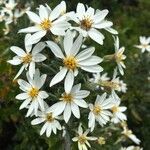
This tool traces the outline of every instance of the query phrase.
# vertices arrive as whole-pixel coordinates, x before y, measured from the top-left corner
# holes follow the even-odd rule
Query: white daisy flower
[[[40,73],[38,69],[37,69],[34,74],[33,79],[31,79],[28,72],[27,71],[26,77],[27,75],[28,82],[25,81],[21,79],[18,80],[18,83],[20,87],[19,88],[24,92],[22,93],[17,95],[16,98],[16,99],[24,101],[21,105],[20,108],[21,109],[26,108],[28,105],[28,111],[26,117],[27,115],[27,117],[31,115],[32,113],[37,114],[38,109],[44,110],[45,109],[44,106],[44,101],[42,101],[48,97],[48,96],[47,92],[40,90],[44,84],[46,79],[46,74],[44,74],[41,76],[40,77]]]
[[[117,69],[115,69],[114,72],[113,77],[111,81],[112,85],[112,90],[116,91],[114,90],[121,92],[126,93],[127,89],[127,87],[126,83],[122,82],[124,81],[119,79],[121,78],[117,77],[118,72],[117,74]]]
[[[76,12],[75,14],[71,16],[73,21],[74,21],[80,26],[78,27],[72,27],[72,29],[74,29],[80,32],[84,37],[88,37],[88,36],[95,41],[100,44],[103,45],[104,35],[100,32],[97,30],[102,29],[107,30],[107,31],[112,33],[113,34],[117,34],[118,32],[110,27],[114,24],[112,22],[105,20],[106,15],[108,14],[108,10],[106,9],[101,11],[99,10],[98,10],[95,11],[93,8],[89,7],[88,6],[87,11],[83,3],[78,3],[77,7]]]
[[[130,139],[135,143],[139,145],[141,141],[132,133],[132,130],[130,130],[126,127],[124,127],[124,129],[122,133],[124,135]]]
[[[88,135],[86,134],[88,134],[90,130],[88,128],[84,133],[82,127],[81,128],[81,123],[78,128],[78,136],[71,139],[75,142],[79,141],[78,142],[78,149],[81,150],[87,150],[87,146],[90,147],[91,147],[90,143],[87,141],[93,141],[97,140],[97,137],[86,136]]]
[[[128,147],[123,147],[119,150],[142,150],[144,149],[138,146],[130,146]]]
[[[93,54],[95,50],[94,47],[88,48],[84,50],[79,53],[80,48],[82,44],[83,39],[81,35],[80,34],[74,42],[73,41],[73,36],[71,32],[69,31],[67,31],[66,35],[65,35],[63,43],[64,47],[65,55],[63,54],[63,50],[61,50],[59,46],[55,43],[51,41],[47,41],[47,43],[49,47],[56,57],[62,59],[63,63],[63,67],[60,68],[60,70],[54,77],[51,81],[50,83],[50,87],[58,83],[64,79],[65,77],[65,83],[63,84],[67,85],[69,83],[72,85],[75,76],[77,76],[78,72],[78,68],[80,68],[88,72],[95,73],[103,71],[102,67],[98,65],[103,60],[99,57],[91,55]]]
[[[22,66],[17,74],[14,79],[16,79],[23,71],[23,70],[28,68],[29,66],[29,74],[32,79],[35,72],[35,63],[42,62],[47,58],[42,54],[40,52],[45,48],[45,44],[44,42],[40,42],[34,46],[33,50],[32,47],[32,45],[27,45],[27,40],[32,36],[29,34],[28,33],[25,37],[25,51],[22,49],[16,46],[13,46],[10,48],[11,50],[12,51],[18,55],[12,58],[14,59],[7,61],[11,64],[14,65],[18,65],[22,64]]]
[[[103,82],[110,80],[110,79],[107,75],[109,74],[105,73],[103,74],[99,73],[95,73],[97,74],[93,74],[93,78],[90,78],[89,81],[95,84],[96,84],[96,88],[99,89],[100,87],[100,83]]]
[[[73,113],[73,114],[76,118],[80,118],[80,113],[79,106],[83,108],[87,108],[88,106],[87,104],[83,99],[87,97],[90,93],[89,91],[84,90],[80,90],[81,88],[81,84],[78,84],[72,87],[68,81],[67,87],[66,85],[65,87],[65,92],[63,93],[61,99],[60,97],[61,102],[58,102],[56,103],[52,106],[51,106],[50,110],[53,111],[54,114],[59,115],[63,112],[63,117],[66,123],[68,122],[71,116],[71,113]]]
[[[61,126],[57,119],[59,119],[59,117],[54,115],[52,112],[48,111],[48,109],[44,110],[46,111],[38,112],[37,114],[37,118],[33,120],[32,120],[31,124],[34,125],[40,124],[44,122],[44,124],[42,128],[41,127],[40,135],[44,134],[44,132],[46,132],[46,136],[49,137],[50,137],[51,133],[54,132],[52,133],[57,134],[57,129],[60,130],[61,130]]]
[[[88,118],[89,119],[88,126],[91,130],[92,131],[94,130],[95,124],[95,120],[102,126],[106,124],[110,119],[110,116],[112,116],[111,112],[107,109],[111,109],[112,107],[113,106],[111,101],[113,100],[110,98],[108,98],[106,99],[107,94],[105,93],[100,96],[98,94],[95,102],[93,106],[93,104],[89,104],[89,107],[91,111],[90,112]]]
[[[117,77],[117,69],[115,69],[114,72],[112,80],[108,81],[109,80],[99,82],[100,86],[102,86],[101,90],[102,89],[104,89],[112,91],[117,91],[121,92],[126,93],[127,89],[127,85],[121,80],[119,79],[121,78]]]
[[[19,33],[35,33],[27,40],[28,45],[35,43],[38,39],[39,40],[46,35],[46,34],[49,30],[52,34],[57,35],[61,35],[61,36],[65,35],[65,30],[69,28],[70,26],[71,25],[67,22],[63,20],[59,19],[61,12],[61,8],[60,4],[57,6],[51,11],[50,8],[46,7],[42,5],[40,5],[39,10],[39,16],[33,12],[29,11],[27,11],[27,15],[29,16],[30,20],[34,22],[35,24],[34,26],[19,30]]]
[[[111,122],[115,123],[119,123],[119,122],[127,120],[127,118],[125,114],[122,112],[126,111],[127,108],[124,106],[119,106],[121,102],[120,98],[119,98],[115,92],[112,92],[111,98],[112,96],[112,101],[113,105],[111,109],[112,111],[112,115],[113,113],[112,117]]]
[[[122,74],[120,75],[124,75],[124,71],[123,68],[127,68],[126,67],[123,61],[126,59],[126,56],[123,54],[125,49],[126,48],[122,47],[120,49],[119,44],[119,39],[117,36],[116,38],[114,37],[115,42],[114,47],[115,45],[115,51],[114,58],[118,66],[119,72]]]
[[[135,45],[135,47],[141,49],[142,53],[143,53],[147,50],[149,53],[150,51],[150,37],[146,38],[145,36],[140,36],[139,39],[140,41],[140,45]]]

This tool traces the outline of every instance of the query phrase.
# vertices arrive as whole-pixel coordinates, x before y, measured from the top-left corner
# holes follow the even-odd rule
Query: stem
[[[71,150],[71,139],[69,133],[67,129],[67,127],[65,127],[66,134],[64,136],[64,150]]]

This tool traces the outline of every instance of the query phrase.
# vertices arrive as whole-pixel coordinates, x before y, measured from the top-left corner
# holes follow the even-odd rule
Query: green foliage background
[[[124,105],[128,107],[127,113],[128,119],[128,125],[142,142],[141,145],[145,150],[150,150],[150,100],[150,79],[148,81],[148,77],[150,78],[150,54],[146,53],[142,54],[139,50],[133,47],[134,44],[139,44],[139,35],[150,36],[150,0],[81,0],[83,1],[75,0],[67,0],[68,11],[70,10],[74,10],[78,2],[81,2],[98,9],[108,9],[110,12],[108,16],[108,19],[114,22],[114,28],[118,30],[120,39],[121,45],[126,47],[125,54],[128,56],[125,63],[127,67],[123,80],[127,83],[128,87],[128,91],[126,94],[122,94],[121,97]],[[44,149],[55,150],[63,149],[64,139],[61,139],[59,134],[58,136],[53,136],[49,139],[44,136],[40,137],[37,131],[38,127],[32,127],[30,124],[31,119],[23,117],[27,114],[25,110],[19,111],[20,102],[15,100],[15,96],[19,91],[16,83],[12,82],[13,78],[16,73],[16,69],[5,62],[13,56],[9,49],[10,45],[15,45],[23,47],[24,34],[17,34],[18,29],[20,29],[29,26],[29,21],[26,15],[18,20],[18,25],[11,25],[12,31],[8,36],[4,36],[2,29],[4,24],[2,22],[0,25],[0,150],[40,150]],[[87,42],[88,45],[92,45],[97,48],[97,52],[99,56],[103,56],[106,54],[110,54],[114,52],[113,46],[113,42],[112,38],[108,33],[105,38],[104,46],[98,46],[95,42],[89,43]],[[119,144],[114,145],[114,142],[117,138],[117,136],[120,136],[119,132],[114,130],[114,134],[110,138],[108,141],[106,139],[106,145],[97,147],[93,146],[92,150],[105,150],[116,150],[120,148]],[[52,8],[56,6],[61,0],[27,0],[31,3],[32,11],[40,4],[48,3]],[[107,63],[102,63],[105,70],[112,73],[113,64]],[[26,0],[20,0],[21,5],[22,4],[28,1]],[[109,134],[106,127],[105,131],[100,131]],[[132,145],[132,142],[127,143]],[[75,149],[77,149],[75,144]]]

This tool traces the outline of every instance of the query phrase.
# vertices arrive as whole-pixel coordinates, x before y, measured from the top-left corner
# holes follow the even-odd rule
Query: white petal
[[[40,5],[39,10],[39,15],[41,20],[48,19],[48,12],[46,8],[47,7],[45,7],[42,5]]]
[[[70,93],[71,90],[74,82],[74,76],[73,71],[70,70],[70,72],[69,70],[66,76],[64,85],[65,91],[66,93]]]
[[[40,134],[41,135],[46,131],[48,124],[48,122],[46,122],[41,129]]]
[[[27,90],[31,88],[31,85],[25,81],[21,79],[18,79],[18,83],[23,89]]]
[[[38,15],[30,11],[29,11],[27,12],[26,12],[31,21],[33,21],[35,23],[40,24],[41,20]]]
[[[49,45],[48,46],[56,57],[60,58],[64,58],[64,56],[59,46],[55,43],[51,41],[49,41],[45,42]]]
[[[21,105],[19,109],[22,109],[27,107],[27,106],[31,101],[31,99],[29,98],[25,100]]]
[[[23,51],[24,50],[16,46],[12,46],[11,48],[10,46],[10,50],[14,52],[16,54],[21,57],[25,56],[27,54]]]
[[[44,42],[38,42],[40,43],[36,44],[32,51],[33,56],[34,55],[42,51],[45,47],[46,46]]]
[[[41,28],[37,26],[30,26],[32,27],[23,28],[25,29],[20,29],[18,33],[32,33],[37,32],[41,30]]]
[[[76,104],[72,102],[71,105],[71,109],[73,113],[76,118],[80,118],[80,113],[79,108]]]
[[[58,83],[63,80],[67,72],[67,68],[63,67],[53,78],[50,83],[50,87]]]
[[[56,103],[49,108],[48,111],[53,112],[54,116],[58,116],[59,115],[64,111],[66,104],[65,102],[59,102],[57,103]]]
[[[85,13],[85,7],[82,3],[78,3],[76,13],[77,11],[78,16],[81,16],[81,19],[82,17]]]
[[[29,98],[29,97],[28,93],[20,93],[22,94],[18,94],[16,97],[16,99],[21,100],[23,100]]]
[[[94,53],[95,49],[94,47],[91,47],[82,51],[77,55],[76,56],[77,60],[80,61],[81,61],[88,58]]]
[[[98,73],[103,71],[103,68],[102,67],[98,65],[93,65],[95,66],[81,66],[81,69],[85,70],[85,71],[93,73]]]
[[[78,61],[79,65],[83,66],[81,65],[86,66],[91,66],[99,64],[101,62],[102,62],[103,59],[99,58],[101,57],[94,56],[90,56],[92,57],[88,58],[85,60],[79,62]]]
[[[90,16],[88,17],[93,18],[94,13],[94,9],[91,7],[89,7],[86,12],[86,16]]]
[[[46,35],[47,31],[40,30],[42,31],[39,31],[35,33],[28,39],[27,44],[27,45],[34,44],[38,41],[36,40],[39,40]]]
[[[44,103],[43,99],[42,99],[38,96],[37,98],[39,105],[41,109],[41,111],[44,111],[45,110]]]
[[[52,21],[59,17],[61,12],[61,8],[60,5],[57,5],[52,11],[49,18],[50,18],[51,22]]]
[[[104,29],[112,34],[116,34],[115,35],[119,33],[114,29],[112,28],[106,28]]]
[[[81,83],[78,84],[73,86],[72,91],[71,89],[71,93],[73,93],[78,92],[81,88]]]
[[[81,90],[74,94],[75,96],[74,95],[75,99],[79,99],[86,98],[90,93],[90,92],[85,90]]]
[[[52,26],[54,27],[51,27],[50,31],[55,35],[57,35],[64,36],[65,34],[65,29],[58,27]]]
[[[35,63],[33,62],[31,62],[29,66],[29,74],[31,78],[32,80],[33,78],[34,73],[35,75]]]
[[[23,65],[18,72],[14,79],[14,81],[17,77],[18,78],[25,68],[25,65]]]
[[[65,114],[63,114],[65,122],[67,123],[69,120],[71,116],[71,107],[69,103],[68,102],[65,108],[64,113]]]
[[[94,19],[94,23],[97,23],[101,21],[105,18],[109,11],[106,9],[105,10],[99,11],[95,14]]]
[[[71,49],[70,54],[74,56],[78,53],[82,44],[82,40],[83,38],[81,34],[77,37],[77,38],[73,44]]]
[[[96,29],[92,28],[93,29],[89,30],[88,34],[91,38],[92,39],[98,43],[98,44],[103,45],[104,36],[98,31]]]
[[[35,54],[33,57],[33,61],[37,62],[41,62],[45,60],[46,60],[46,56],[42,55],[44,54],[37,53],[39,54]]]
[[[13,65],[18,65],[22,63],[23,62],[19,59],[14,59],[7,61],[7,62]]]
[[[44,84],[46,80],[47,76],[48,75],[44,74],[40,77],[40,80],[37,85],[38,88],[40,89]]]
[[[41,123],[45,121],[45,119],[43,118],[37,118],[33,120],[32,120],[31,124],[34,125],[40,124]]]
[[[83,124],[80,123],[78,128],[78,132],[80,136],[81,135],[83,134],[83,130],[81,125]]]
[[[49,122],[47,128],[46,132],[46,136],[49,137],[50,137],[52,130],[52,124],[50,123]]]
[[[48,96],[47,92],[43,91],[41,91],[40,90],[39,95],[42,99],[46,99],[49,95]]]
[[[106,21],[101,22],[98,24],[94,24],[93,26],[98,29],[109,28],[114,24],[110,21],[104,20]]]
[[[83,100],[74,100],[74,104],[75,103],[79,106],[83,108],[87,108],[88,107],[87,103]]]
[[[29,37],[30,39],[31,35],[32,34],[26,34],[24,41],[25,45],[26,52],[29,53],[30,53],[30,52],[32,48],[32,43],[31,45],[27,45],[27,41]]]
[[[73,43],[73,34],[74,33],[70,32],[70,30],[68,30],[64,38],[64,44],[63,42],[64,46],[64,49],[67,56],[70,54],[70,51],[72,47]]]

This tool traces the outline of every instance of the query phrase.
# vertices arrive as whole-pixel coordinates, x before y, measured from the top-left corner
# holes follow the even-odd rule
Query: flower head
[[[150,51],[150,37],[147,38],[143,36],[141,36],[139,37],[140,43],[140,45],[136,45],[134,46],[140,49],[141,49],[142,53],[143,53],[147,50],[149,53]]]
[[[74,80],[74,77],[77,76],[78,72],[78,68],[80,68],[85,71],[95,73],[103,71],[102,66],[101,68],[98,64],[103,61],[102,60],[101,58],[91,55],[93,54],[95,49],[93,47],[89,48],[87,48],[84,50],[80,52],[79,51],[83,41],[82,39],[82,35],[79,35],[75,41],[73,43],[73,34],[69,31],[68,30],[65,36],[63,41],[65,54],[64,56],[63,52],[58,45],[51,41],[47,41],[47,43],[54,55],[58,58],[62,59],[62,63],[63,67],[61,67],[60,71],[57,73],[51,81],[50,84],[50,86],[52,86],[58,83],[64,79],[65,77],[65,85],[68,85],[69,82],[71,86],[72,85]]]
[[[46,58],[43,54],[39,53],[45,48],[45,44],[44,42],[40,42],[34,46],[33,50],[32,47],[32,45],[27,45],[27,40],[32,36],[29,34],[28,33],[25,37],[25,51],[22,49],[16,46],[13,46],[9,49],[12,49],[10,50],[17,54],[17,56],[14,56],[13,59],[8,61],[10,64],[14,65],[18,65],[22,64],[22,66],[17,74],[14,79],[16,79],[23,71],[25,69],[29,68],[29,74],[32,79],[35,72],[35,63],[44,61]]]
[[[112,22],[105,20],[106,15],[108,14],[108,10],[101,10],[103,11],[97,10],[95,11],[92,7],[88,7],[86,11],[84,4],[80,3],[79,2],[77,6],[76,13],[70,17],[78,24],[78,27],[72,27],[72,29],[74,29],[78,31],[85,37],[89,36],[92,39],[98,43],[102,45],[103,45],[103,43],[104,37],[102,33],[97,30],[104,29],[114,34],[117,34],[117,31],[116,31],[110,27],[114,24]]]
[[[106,124],[110,119],[110,116],[112,116],[111,112],[108,109],[112,108],[111,98],[106,99],[107,94],[105,93],[100,96],[98,94],[95,102],[93,106],[93,104],[89,104],[90,112],[88,117],[89,121],[88,125],[89,127],[90,129],[91,127],[91,131],[93,131],[95,126],[95,121],[96,121],[102,126]]]
[[[44,84],[46,79],[46,75],[45,74],[41,76],[40,77],[40,73],[38,69],[37,68],[34,75],[32,80],[31,77],[30,78],[28,71],[26,75],[27,76],[28,82],[25,81],[21,79],[18,80],[18,85],[19,83],[20,89],[24,92],[22,93],[17,95],[16,98],[17,99],[23,101],[25,101],[21,104],[20,109],[26,108],[28,105],[28,109],[27,116],[30,116],[32,113],[37,114],[38,109],[44,110],[45,109],[44,106],[44,101],[42,101],[48,97],[48,94],[44,91],[40,90]]]
[[[115,51],[114,58],[118,66],[119,71],[121,74],[122,76],[124,73],[123,68],[126,68],[125,64],[124,66],[124,61],[126,58],[127,57],[123,54],[125,49],[126,48],[122,47],[120,49],[119,44],[119,39],[117,36],[116,38],[114,37],[115,42],[114,46],[115,44]]]
[[[120,98],[119,98],[115,92],[112,92],[111,98],[112,96],[112,101],[113,105],[111,109],[112,111],[112,115],[113,113],[111,121],[115,123],[119,123],[121,121],[127,120],[127,118],[125,114],[123,113],[127,108],[124,106],[119,106],[121,102]]]
[[[42,128],[41,127],[40,135],[44,134],[44,132],[46,132],[46,136],[49,137],[50,137],[51,133],[53,132],[55,134],[57,133],[57,129],[60,130],[61,130],[61,126],[59,122],[58,121],[59,117],[54,115],[52,112],[48,111],[48,109],[44,110],[46,111],[38,112],[37,114],[37,118],[33,120],[32,120],[31,124],[34,125],[40,124],[44,122],[44,124]]]
[[[35,43],[36,43],[37,39],[39,41],[41,38],[45,36],[48,31],[55,35],[65,35],[65,30],[69,28],[70,26],[70,25],[67,21],[60,19],[61,11],[62,11],[61,7],[62,7],[60,4],[57,6],[52,10],[48,7],[46,6],[40,5],[39,10],[39,16],[33,12],[29,11],[27,11],[27,14],[31,21],[32,21],[36,24],[34,26],[23,29],[22,29],[18,32],[23,33],[35,33],[27,40],[28,45]]]
[[[58,102],[51,106],[50,110],[53,111],[54,114],[58,115],[62,113],[63,111],[63,117],[66,123],[68,122],[71,116],[71,113],[73,113],[73,114],[76,118],[80,118],[80,113],[79,106],[83,108],[87,108],[88,107],[87,103],[82,99],[86,98],[89,94],[91,92],[84,90],[80,90],[81,88],[81,84],[78,84],[72,87],[66,88],[65,87],[65,91],[62,95],[60,99],[61,102]],[[69,84],[68,85],[69,87]]]
[[[132,130],[129,130],[128,127],[124,127],[123,129],[124,129],[122,133],[124,135],[133,141],[134,143],[139,144],[140,144],[140,140],[133,134]]]
[[[91,147],[90,143],[87,141],[93,141],[97,140],[97,137],[90,137],[86,135],[88,134],[90,130],[88,128],[84,133],[82,127],[81,128],[81,123],[78,128],[78,136],[73,138],[72,140],[75,142],[79,141],[78,142],[78,146],[79,150],[87,150],[87,146],[90,147]]]

